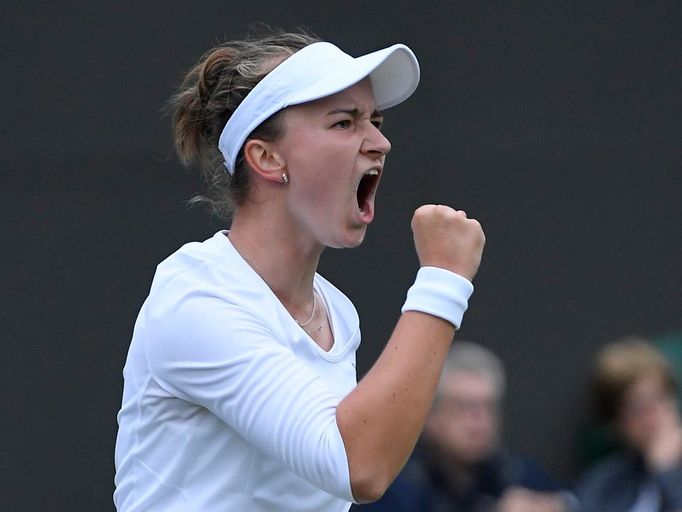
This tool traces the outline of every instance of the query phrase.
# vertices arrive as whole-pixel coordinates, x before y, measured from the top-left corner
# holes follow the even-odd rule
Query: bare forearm
[[[465,212],[440,205],[424,205],[416,210],[412,220],[415,245],[421,267],[414,284],[408,293],[402,316],[381,356],[355,390],[342,400],[337,408],[337,421],[344,443],[349,464],[351,485],[355,498],[361,501],[370,501],[380,496],[402,468],[414,447],[429,412],[447,353],[472,291],[471,281],[478,270],[485,239],[480,223],[466,216]]]
[[[378,497],[402,468],[414,447],[429,412],[445,358],[453,338],[454,328],[452,324],[434,316],[417,312],[409,311],[403,314],[382,354],[370,371],[360,382],[355,390],[342,400],[337,409],[337,422],[346,447],[353,490],[360,502]]]

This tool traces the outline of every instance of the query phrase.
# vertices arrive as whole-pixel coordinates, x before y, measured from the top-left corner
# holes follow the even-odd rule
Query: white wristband
[[[451,271],[437,267],[424,266],[420,268],[414,283],[408,291],[406,300],[401,310],[403,312],[410,310],[424,312],[448,321],[454,325],[456,329],[460,327],[464,313],[468,306],[468,300],[474,289],[472,283],[467,279]]]

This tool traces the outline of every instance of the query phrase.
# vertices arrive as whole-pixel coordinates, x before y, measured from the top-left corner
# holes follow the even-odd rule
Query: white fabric
[[[359,82],[369,75],[372,84],[377,109],[382,110],[401,103],[413,93],[419,83],[419,65],[413,53],[407,46],[399,44],[356,58],[350,56],[331,43],[318,42],[303,48],[284,60],[261,80],[248,94],[230,117],[219,138],[219,148],[225,159],[225,165],[230,174],[234,174],[236,160],[243,144],[252,131],[275,113],[289,106],[300,104],[335,94]]]
[[[469,280],[453,272],[438,267],[424,266],[419,269],[415,282],[408,291],[406,300],[402,308],[402,312],[410,310],[418,311],[430,314],[446,320],[454,325],[457,330],[460,326],[465,312],[468,306],[468,300],[473,292],[473,285]]]
[[[347,511],[352,500],[347,457],[335,417],[335,406],[356,384],[355,353],[360,341],[358,316],[350,300],[318,274],[313,284],[328,307],[335,340],[330,352],[323,351],[296,323],[265,283],[240,256],[223,231],[205,242],[187,244],[159,265],[149,295],[138,316],[124,372],[124,389],[115,456],[116,470],[114,500],[119,512]]]

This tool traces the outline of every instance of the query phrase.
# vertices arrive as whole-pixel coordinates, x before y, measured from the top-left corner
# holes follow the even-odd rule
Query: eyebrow
[[[355,118],[359,117],[361,113],[359,109],[355,108],[338,108],[332,110],[327,113],[327,115],[333,115],[343,113],[348,114]],[[370,116],[370,118],[383,118],[383,114],[381,114],[378,110],[374,110]]]

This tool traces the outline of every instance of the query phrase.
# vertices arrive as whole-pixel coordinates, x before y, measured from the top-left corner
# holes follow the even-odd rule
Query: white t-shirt
[[[334,336],[334,347],[326,353],[300,328],[267,285],[233,247],[225,231],[201,243],[188,243],[158,266],[149,295],[138,316],[124,371],[124,386],[115,456],[116,468],[114,502],[120,512],[145,511],[182,512],[347,511],[352,500],[347,455],[335,418],[336,405],[356,384],[355,353],[360,341],[358,315],[350,300],[321,276],[315,274],[314,287],[326,303]]]

